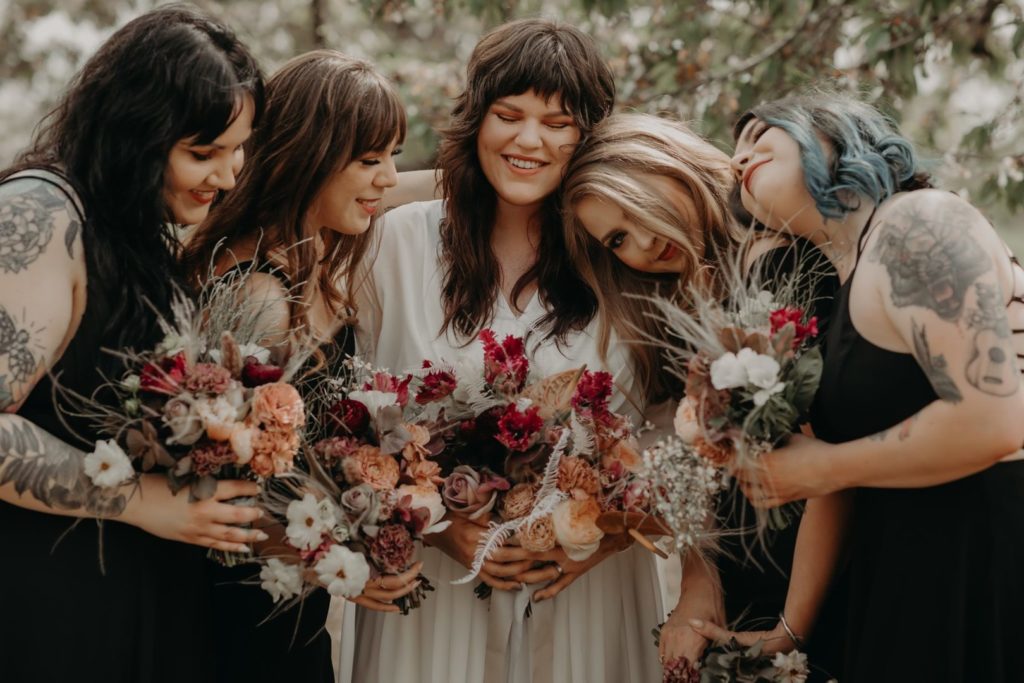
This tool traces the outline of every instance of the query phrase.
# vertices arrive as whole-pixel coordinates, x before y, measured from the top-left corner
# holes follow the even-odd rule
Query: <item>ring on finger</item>
[[[560,577],[562,575],[564,571],[560,564],[554,561],[553,565],[557,572]]]

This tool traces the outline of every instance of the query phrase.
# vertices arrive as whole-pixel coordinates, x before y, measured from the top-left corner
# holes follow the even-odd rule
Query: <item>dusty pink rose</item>
[[[417,532],[424,532],[437,525],[439,531],[448,526],[448,522],[442,522],[446,510],[441,495],[434,485],[415,484],[417,485],[405,485],[398,487],[397,494],[403,506],[415,513],[419,519],[417,526]]]
[[[414,553],[414,544],[412,536],[406,527],[396,524],[390,524],[382,527],[374,538],[368,541],[370,556],[382,572],[388,574],[398,574],[406,570],[412,562]]]
[[[556,544],[555,532],[552,518],[550,515],[541,518],[520,529],[517,533],[521,547],[529,552],[545,552],[554,548]]]
[[[465,515],[474,520],[491,511],[497,502],[499,492],[510,489],[510,482],[487,471],[479,472],[468,466],[460,465],[444,480],[443,499],[449,510]]]
[[[225,368],[211,363],[197,363],[186,372],[183,384],[184,388],[194,393],[205,393],[222,394],[232,385],[231,373]]]
[[[552,513],[555,535],[558,543],[570,558],[576,561],[584,560],[596,551],[604,534],[595,524],[602,511],[595,498],[587,496],[579,498],[574,497],[559,504]]]
[[[514,486],[508,491],[503,500],[502,513],[502,517],[507,520],[517,519],[526,515],[531,511],[535,502],[535,496],[536,490],[533,485],[525,483],[519,483]]]
[[[394,489],[398,482],[400,474],[398,462],[394,458],[383,453],[375,446],[365,445],[359,447],[353,454],[345,458],[343,462],[343,468],[346,480],[350,484],[366,483],[377,491]]]
[[[276,382],[259,386],[254,389],[251,405],[251,414],[253,419],[262,424],[271,428],[283,429],[288,428],[295,429],[301,427],[304,421],[304,410],[302,398],[294,387],[286,383]]]
[[[600,483],[598,473],[591,465],[581,458],[574,456],[568,456],[562,458],[559,464],[558,485],[560,490],[571,493],[575,490],[579,490],[590,496],[595,496],[600,489]]]

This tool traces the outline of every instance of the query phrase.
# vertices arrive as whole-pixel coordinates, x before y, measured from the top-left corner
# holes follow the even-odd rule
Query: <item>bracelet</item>
[[[779,618],[785,632],[797,648],[802,647],[804,641],[801,637],[797,636],[790,627],[785,617],[784,612],[779,612]]]

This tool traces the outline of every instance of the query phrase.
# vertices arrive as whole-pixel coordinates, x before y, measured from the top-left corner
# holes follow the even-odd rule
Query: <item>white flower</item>
[[[781,683],[803,683],[806,681],[809,671],[807,663],[807,656],[799,651],[794,650],[787,654],[776,653],[772,661],[772,666],[779,670],[779,677],[775,680]]]
[[[325,521],[323,509],[314,495],[306,492],[302,500],[291,501],[288,506],[287,511],[288,525],[286,529],[286,534],[291,545],[301,550],[312,550],[321,544],[324,533],[328,532],[333,524],[333,519]]]
[[[758,353],[750,348],[742,348],[736,358],[744,368],[746,372],[748,382],[761,389],[771,389],[778,381],[778,376],[781,368],[778,362],[770,356]]]
[[[770,388],[765,389],[761,389],[754,393],[753,398],[755,405],[759,407],[764,405],[769,400],[771,396],[782,391],[786,387],[786,382],[778,382]]]
[[[331,595],[344,598],[355,597],[362,593],[364,587],[369,577],[370,569],[363,555],[356,553],[341,545],[333,545],[316,564],[314,568],[320,581]]]
[[[197,402],[195,411],[205,427],[207,436],[211,439],[217,441],[226,441],[231,438],[234,429],[239,416],[239,411],[224,395],[216,398]]]
[[[254,451],[252,443],[258,429],[241,423],[236,423],[230,433],[229,440],[232,449],[237,456],[237,461],[239,465],[244,465],[250,462],[254,454]]]
[[[696,406],[690,397],[686,397],[680,402],[675,414],[674,423],[674,428],[677,435],[686,443],[692,445],[701,432],[701,428],[697,415]]]
[[[140,375],[134,374],[130,374],[122,379],[121,384],[122,388],[130,392],[136,392],[140,389],[141,383]]]
[[[744,386],[747,382],[747,370],[734,353],[727,352],[711,363],[710,370],[712,385],[718,390],[735,388]]]
[[[446,512],[442,497],[435,486],[414,484],[398,486],[397,493],[398,497],[411,496],[412,500],[410,505],[413,509],[420,508],[426,509],[430,514],[430,519],[422,534],[431,534],[440,532],[450,526],[451,522],[442,520]]]
[[[398,400],[397,394],[393,392],[386,392],[371,390],[355,391],[349,393],[349,398],[365,405],[371,417],[375,417],[380,409],[397,404]]]
[[[158,356],[162,356],[171,357],[184,350],[187,343],[184,338],[174,333],[169,333],[164,338],[157,346],[155,351]]]
[[[270,350],[257,344],[250,343],[238,345],[241,358],[253,357],[261,364],[266,364],[270,358]],[[213,362],[220,365],[222,356],[220,349],[212,349],[208,351],[208,355]]]
[[[105,488],[112,488],[122,485],[134,477],[135,473],[129,458],[117,443],[113,440],[97,441],[95,450],[84,457],[84,470],[94,485]]]
[[[303,585],[301,570],[298,565],[286,563],[278,559],[269,559],[267,564],[263,566],[260,573],[261,587],[270,594],[275,604],[283,599],[289,599],[299,594]]]

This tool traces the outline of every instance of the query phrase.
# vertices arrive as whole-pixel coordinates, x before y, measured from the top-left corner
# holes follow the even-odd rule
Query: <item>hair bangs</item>
[[[356,128],[352,154],[352,158],[356,159],[364,154],[383,151],[396,140],[399,145],[404,143],[407,133],[407,117],[405,109],[393,88],[380,76],[374,73],[367,76],[374,80],[363,96],[356,115]]]

